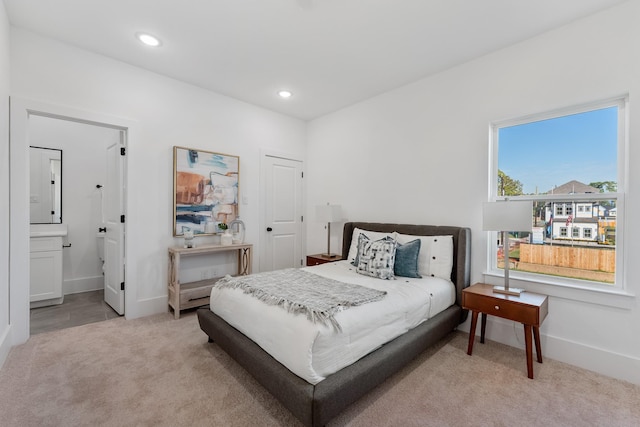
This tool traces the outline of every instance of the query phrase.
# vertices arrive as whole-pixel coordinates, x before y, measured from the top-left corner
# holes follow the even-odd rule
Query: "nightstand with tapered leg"
[[[338,255],[329,256],[325,254],[316,254],[312,255],[308,255],[306,258],[306,262],[307,266],[311,266],[318,265],[326,263],[334,262],[342,260],[342,256]]]
[[[539,294],[524,292],[517,296],[494,293],[492,285],[478,283],[463,290],[462,295],[462,307],[472,311],[472,316],[468,348],[468,355],[472,354],[478,315],[482,313],[480,342],[484,344],[487,314],[519,322],[524,325],[524,331],[526,351],[528,377],[533,379],[532,334],[535,342],[537,361],[542,364],[542,357],[540,340],[539,327],[548,314],[548,296]]]

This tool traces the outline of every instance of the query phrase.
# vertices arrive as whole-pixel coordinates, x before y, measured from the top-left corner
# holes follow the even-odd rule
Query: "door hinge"
[[[301,216],[301,222],[305,221],[304,220],[304,216]]]
[[[121,215],[120,217],[120,221],[121,223],[125,223],[125,215]]]
[[[126,154],[126,149],[125,147],[121,147],[120,150],[120,152],[121,156],[125,156]]]
[[[304,172],[301,172],[301,178],[304,178]]]
[[[55,184],[55,180],[51,180],[51,185],[54,185]]]
[[[301,258],[300,263],[300,265],[303,266],[303,261]]]
[[[125,282],[121,282],[121,291],[124,291],[125,289]]]

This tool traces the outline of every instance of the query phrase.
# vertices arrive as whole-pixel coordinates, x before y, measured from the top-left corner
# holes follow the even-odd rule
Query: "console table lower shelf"
[[[196,255],[203,255],[233,251],[237,251],[238,275],[246,275],[251,274],[252,254],[252,244],[234,244],[230,245],[211,245],[192,248],[174,247],[169,248],[168,253],[169,257],[168,288],[168,305],[174,312],[175,319],[179,319],[181,310],[198,307],[209,304],[210,294],[212,288],[220,277],[185,283],[180,283],[179,277],[180,263],[181,257]]]

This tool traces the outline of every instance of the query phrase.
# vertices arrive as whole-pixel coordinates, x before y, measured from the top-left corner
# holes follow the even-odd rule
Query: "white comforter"
[[[455,288],[452,282],[440,278],[428,277],[417,279],[399,277],[394,280],[383,280],[358,274],[348,260],[304,268],[305,270],[319,275],[376,289],[387,291],[387,295],[380,301],[349,308],[334,315],[342,329],[341,333],[322,325],[312,323],[303,315],[293,315],[280,307],[268,305],[238,289],[212,289],[210,305],[212,311],[254,341],[281,363],[294,373],[312,384],[320,382],[327,376],[351,364],[380,346],[446,309],[455,302]]]

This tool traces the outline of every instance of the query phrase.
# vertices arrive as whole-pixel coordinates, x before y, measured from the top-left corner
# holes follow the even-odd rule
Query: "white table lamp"
[[[500,286],[494,287],[494,292],[510,295],[518,295],[524,290],[509,287],[509,232],[514,231],[532,231],[533,205],[532,201],[499,201],[497,202],[485,202],[483,205],[483,231],[497,231],[503,233],[504,255],[504,287]]]
[[[327,253],[323,255],[329,258],[335,258],[339,256],[336,254],[332,254],[330,250],[331,222],[337,222],[342,220],[341,207],[338,205],[332,205],[328,204],[326,205],[322,205],[316,206],[316,220],[319,222],[323,222],[327,223]]]

